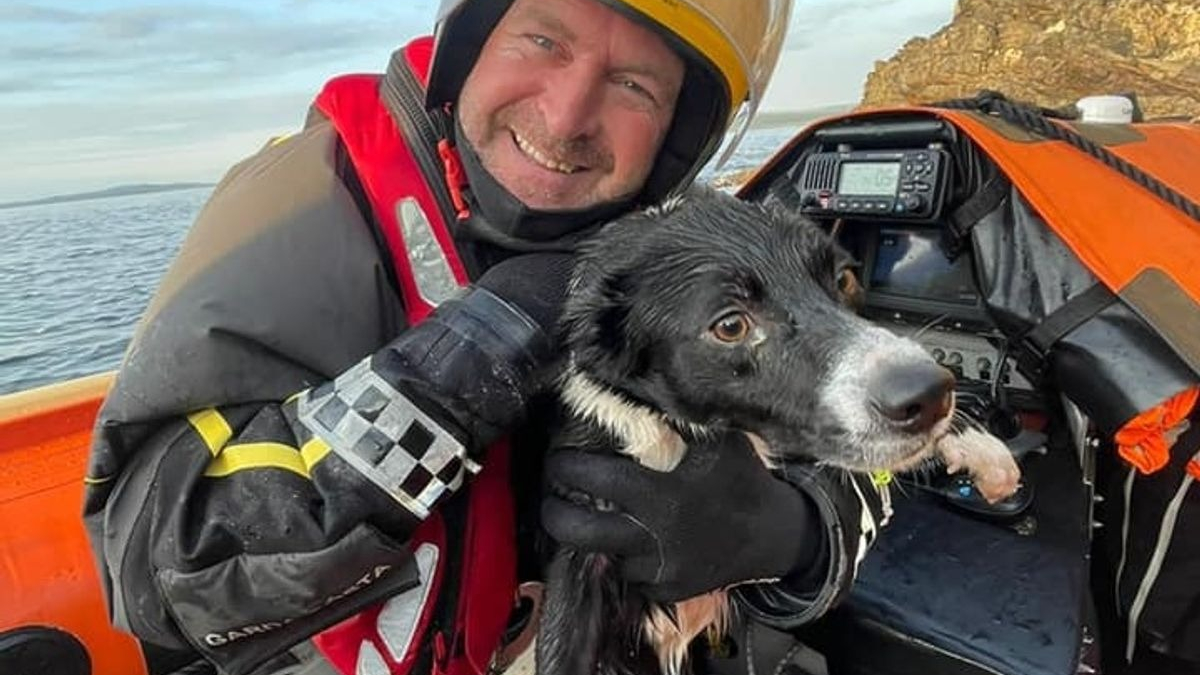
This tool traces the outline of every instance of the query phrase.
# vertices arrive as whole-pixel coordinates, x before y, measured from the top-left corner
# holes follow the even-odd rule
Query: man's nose
[[[560,70],[547,81],[542,98],[541,110],[548,134],[553,138],[566,141],[589,137],[595,133],[598,127],[599,115],[603,101],[604,87],[603,75],[585,64],[574,64]]]

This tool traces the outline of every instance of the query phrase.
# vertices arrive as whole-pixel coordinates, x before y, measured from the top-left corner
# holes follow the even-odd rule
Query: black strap
[[[457,220],[457,213],[446,182],[444,165],[438,151],[438,140],[447,137],[443,119],[424,108],[424,91],[416,76],[407,65],[402,48],[394,53],[381,85],[381,98],[407,141],[409,148],[435,199],[447,228]]]
[[[1002,173],[997,172],[980,188],[955,209],[949,218],[948,223],[952,241],[948,247],[951,254],[956,254],[962,249],[970,234],[970,230],[984,217],[995,210],[1010,193],[1011,184]]]
[[[1063,305],[1048,316],[1023,336],[1022,341],[1027,350],[1033,351],[1034,355],[1041,359],[1047,354],[1051,346],[1082,324],[1116,301],[1116,296],[1101,283],[1097,283],[1085,291],[1071,298]]]

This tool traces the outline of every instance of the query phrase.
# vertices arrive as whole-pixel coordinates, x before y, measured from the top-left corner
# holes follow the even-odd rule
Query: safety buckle
[[[1048,369],[1048,361],[1049,349],[1045,348],[1030,335],[1026,334],[1017,341],[1016,348],[1012,354],[1018,369],[1030,382],[1036,385],[1043,381]]]

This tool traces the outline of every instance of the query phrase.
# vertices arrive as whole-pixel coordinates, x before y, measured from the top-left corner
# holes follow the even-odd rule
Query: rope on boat
[[[931,104],[931,107],[974,111],[997,115],[1006,121],[1047,138],[1063,141],[1098,160],[1193,219],[1200,222],[1200,205],[1139,168],[1113,153],[1103,146],[1084,137],[1068,126],[1051,122],[1051,118],[1071,119],[1072,115],[1063,111],[1044,108],[1012,101],[998,91],[982,90],[973,98],[953,99]]]

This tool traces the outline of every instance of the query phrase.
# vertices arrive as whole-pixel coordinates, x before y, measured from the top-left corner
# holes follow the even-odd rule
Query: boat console
[[[859,263],[859,281],[866,294],[862,315],[893,331],[913,338],[957,376],[957,406],[1005,442],[1022,465],[1025,486],[1014,496],[994,506],[979,498],[967,476],[907,476],[893,493],[895,517],[862,565],[852,597],[810,636],[824,651],[834,673],[856,674],[950,673],[1016,675],[1062,675],[1075,672],[1089,621],[1088,568],[1092,494],[1084,454],[1064,425],[1059,399],[1021,372],[1008,347],[1011,341],[988,313],[972,248],[954,238],[954,212],[980,188],[980,158],[950,126],[932,115],[915,113],[888,117],[849,117],[810,132],[781,152],[740,194],[751,201],[767,202],[813,219],[834,235]]]

